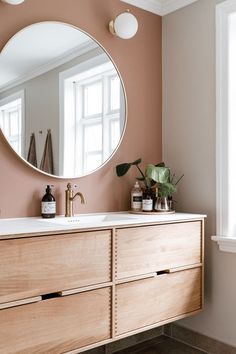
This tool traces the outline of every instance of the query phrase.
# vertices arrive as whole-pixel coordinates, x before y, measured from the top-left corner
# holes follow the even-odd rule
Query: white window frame
[[[106,55],[107,54],[103,53],[87,60],[76,65],[71,68],[64,71],[59,74],[59,86],[60,108],[60,139],[59,150],[60,150],[59,154],[60,158],[59,165],[59,170],[60,174],[63,174],[64,169],[65,151],[64,147],[65,145],[64,133],[65,129],[64,127],[65,123],[64,116],[65,107],[64,102],[65,80],[94,67],[109,63]],[[119,111],[121,116],[122,104],[119,110],[114,110],[115,111],[108,110],[108,114],[115,117]],[[86,175],[92,172],[85,172],[82,171],[78,172],[83,174],[81,175]],[[104,159],[104,156],[102,156],[102,165],[107,158]],[[75,162],[75,170],[78,170],[78,167]],[[122,122],[120,122],[120,126],[122,126]],[[61,155],[62,150],[64,153]],[[91,117],[91,121],[94,119]],[[121,88],[122,91],[122,85]],[[76,107],[73,108],[76,109]],[[122,95],[121,98],[122,100]]]
[[[112,77],[118,76],[116,75],[113,70],[108,69],[102,73],[95,75],[88,79],[87,78],[79,82],[75,83],[75,90],[82,90],[81,97],[82,101],[84,101],[85,87],[96,82],[101,82],[103,93],[102,112],[100,113],[86,116],[84,110],[84,105],[82,102],[81,106],[83,107],[80,118],[78,121],[77,131],[76,135],[81,137],[78,139],[81,143],[77,150],[80,151],[79,158],[81,162],[81,171],[78,172],[81,174],[86,174],[90,172],[85,171],[85,164],[86,156],[91,155],[101,155],[102,160],[101,165],[109,158],[113,151],[111,147],[111,141],[110,136],[111,126],[112,122],[116,121],[120,121],[120,109],[114,110],[111,109],[110,89],[111,81]],[[86,127],[95,125],[100,123],[102,126],[102,146],[101,150],[90,152],[85,152],[83,139],[84,135],[84,131]]]
[[[21,156],[24,157],[25,155],[25,90],[20,90],[1,99],[0,100],[0,106],[2,106],[12,102],[13,101],[20,99],[21,99]],[[1,130],[1,126],[0,128]]]
[[[59,139],[59,154],[60,158],[59,163],[59,174],[64,174],[64,162],[66,157],[64,137],[64,131],[65,127],[64,114],[65,109],[64,102],[65,80],[72,76],[87,70],[91,67],[101,65],[107,62],[107,57],[105,53],[97,55],[66,70],[65,70],[59,74],[59,122],[60,120],[59,127],[60,134]]]
[[[236,4],[235,0],[228,0],[216,6],[216,236],[212,236],[212,240],[217,241],[219,245],[219,249],[223,251],[236,253],[236,236],[228,234],[228,220],[229,188],[229,164],[228,160],[229,152],[229,108],[229,59],[228,55],[229,51],[229,40],[228,21],[231,14],[236,12]]]

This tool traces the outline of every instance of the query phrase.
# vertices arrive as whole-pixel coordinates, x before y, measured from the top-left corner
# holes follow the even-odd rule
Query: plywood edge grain
[[[89,286],[77,288],[66,290],[60,291],[57,293],[61,296],[65,296],[72,295],[74,294],[81,293],[98,289],[106,288],[107,287],[111,287],[113,283],[111,282],[107,282],[105,283],[101,283]]]
[[[202,263],[197,263],[189,265],[173,268],[172,268],[168,270],[167,269],[167,273],[175,273],[180,271],[187,270],[191,269],[198,268],[202,267]]]
[[[128,277],[124,278],[120,278],[115,281],[115,282],[118,286],[118,284],[126,283],[138,280],[146,279],[154,277],[157,275],[156,272],[152,272],[152,273],[143,274],[135,276]]]
[[[19,300],[14,301],[10,302],[2,303],[0,305],[0,310],[23,305],[29,304],[41,301],[42,299],[42,297],[41,296],[37,296],[35,297]]]

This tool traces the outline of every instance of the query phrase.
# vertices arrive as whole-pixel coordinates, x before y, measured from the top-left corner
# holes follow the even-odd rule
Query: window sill
[[[235,253],[236,253],[236,238],[232,237],[216,236],[212,236],[211,238],[212,240],[217,242],[219,246],[220,251]]]

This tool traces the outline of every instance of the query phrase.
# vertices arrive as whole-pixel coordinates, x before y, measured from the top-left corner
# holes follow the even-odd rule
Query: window
[[[63,116],[64,136],[63,138],[64,150],[68,152],[67,156],[70,156],[70,160],[63,161],[64,172],[71,174],[83,175],[94,170],[107,160],[119,143],[121,132],[120,112],[121,108],[121,97],[120,93],[121,87],[120,79],[112,63],[109,61],[99,58],[96,66],[93,61],[91,66],[89,61],[81,66],[81,64],[69,70],[68,75],[64,78],[63,83],[64,93],[63,91],[64,103]]]
[[[22,91],[7,97],[0,99],[0,126],[4,134],[8,140],[10,144],[17,153],[22,156],[24,152],[24,141],[23,137],[24,129],[24,92]]]
[[[216,14],[216,108],[217,117],[216,122],[216,159],[217,168],[216,175],[217,217],[217,235],[212,238],[218,242],[221,250],[232,252],[236,252],[236,216],[235,212],[236,194],[236,134],[236,4],[235,0],[229,0],[221,4],[217,5]]]

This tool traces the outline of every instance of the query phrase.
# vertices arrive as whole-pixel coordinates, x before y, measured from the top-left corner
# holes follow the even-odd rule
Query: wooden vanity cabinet
[[[116,298],[116,334],[119,335],[163,321],[201,309],[201,268],[196,268],[173,273],[167,273],[154,277],[121,284],[117,285]]]
[[[43,354],[47,353],[54,354],[63,353],[106,340],[111,337],[111,314],[110,310],[111,296],[111,288],[104,288],[67,296],[49,299],[31,304],[14,307],[6,309],[0,311],[0,354],[7,354],[20,353],[29,354],[38,353]]]
[[[190,221],[128,226],[94,230],[80,231],[57,235],[41,235],[0,239],[0,354],[44,354],[79,353],[94,347],[197,313],[203,306],[203,229],[204,219]]]
[[[83,287],[112,281],[111,280],[111,230],[98,231],[46,236],[31,237],[0,241],[0,304],[9,301],[28,298],[34,296],[57,292],[68,289]]]
[[[202,233],[200,220],[192,222],[188,222],[139,227],[119,229],[116,232],[116,252],[117,256],[116,271],[116,278],[119,279],[155,272],[163,270],[191,265],[201,263],[201,233]]]

